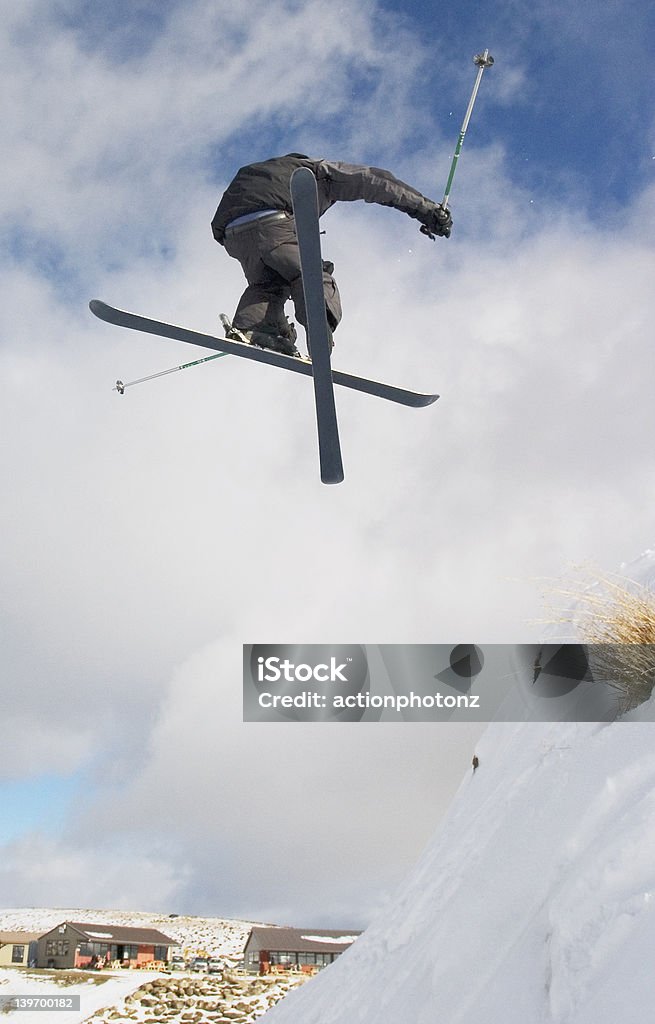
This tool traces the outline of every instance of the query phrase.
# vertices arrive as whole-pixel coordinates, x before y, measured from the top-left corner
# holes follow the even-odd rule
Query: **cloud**
[[[381,128],[397,142],[402,138],[404,119],[399,116],[422,51],[401,30],[387,40],[385,18],[351,3],[335,9],[316,3],[253,3],[241,11],[228,3],[196,3],[172,6],[163,24],[154,19],[145,44],[135,48],[130,26],[139,13],[127,12],[128,24],[113,16],[109,22],[84,6],[79,20],[58,16],[57,7],[46,3],[28,6],[6,39],[2,55],[6,78],[5,97],[10,114],[5,126],[6,144],[13,157],[2,166],[4,223],[20,240],[25,254],[55,246],[57,263],[70,263],[87,278],[93,267],[131,263],[140,256],[155,260],[167,251],[188,217],[193,195],[211,175],[216,181],[233,168],[222,150],[238,151],[234,136],[244,131],[254,147],[258,135],[305,136],[317,143],[321,126],[339,119],[339,144],[346,148],[363,123],[374,132]],[[354,89],[364,98],[353,105]],[[244,159],[259,155],[251,149]]]
[[[511,147],[471,140],[458,171],[453,238],[432,244],[397,212],[344,204],[325,216],[324,251],[335,261],[347,315],[337,335],[336,365],[443,395],[431,410],[406,410],[346,392],[338,394],[346,483],[330,490],[319,483],[312,395],[306,380],[228,358],[116,395],[111,386],[201,355],[174,342],[123,332],[93,320],[85,306],[91,296],[211,332],[221,309],[231,313],[242,287],[240,269],[212,240],[208,226],[226,176],[261,147],[302,137],[337,158],[375,159],[434,195],[435,157],[451,159],[439,138],[416,141],[414,93],[424,51],[406,27],[395,36],[375,6],[253,5],[237,16],[232,4],[168,5],[159,22],[141,25],[138,45],[120,55],[126,29],[110,30],[83,5],[63,24],[59,7],[37,2],[13,11],[2,62],[10,81],[8,135],[13,158],[3,163],[3,273],[0,277],[3,477],[7,485],[2,514],[3,714],[12,731],[3,771],[79,773],[86,786],[63,837],[30,838],[5,850],[4,901],[78,903],[73,877],[85,878],[86,902],[158,904],[276,918],[365,918],[425,840],[470,759],[471,733],[420,727],[251,726],[240,723],[240,649],[243,642],[520,642],[538,637],[542,602],[533,581],[586,558],[611,569],[652,543],[650,467],[652,350],[652,201],[645,192],[598,223],[564,200],[554,209],[541,192],[511,185]],[[136,883],[126,892],[121,871],[94,872],[111,832],[119,868],[134,856]],[[28,867],[53,862],[30,889]]]
[[[18,907],[52,907],[59,906],[81,908],[85,906],[129,910],[137,906],[147,910],[157,910],[168,907],[184,875],[171,875],[170,868],[155,852],[152,856],[140,855],[131,847],[120,847],[105,836],[103,843],[74,848],[64,842],[35,832],[3,846],[3,859],[0,868],[0,890],[3,894],[3,905]]]
[[[470,759],[460,751],[462,740],[472,743],[480,728],[417,726],[409,746],[404,728],[391,724],[343,729],[323,724],[282,726],[242,724],[239,679],[241,655],[237,636],[229,636],[193,655],[176,673],[169,688],[162,696],[140,772],[129,780],[119,779],[88,802],[69,841],[87,846],[100,832],[129,838],[136,849],[158,848],[174,876],[185,865],[194,865],[177,894],[178,904],[197,912],[203,907],[221,907],[223,913],[265,920],[289,920],[289,890],[305,924],[313,920],[365,920],[396,879],[400,864],[410,866],[418,843],[426,841],[440,807],[444,807]],[[435,759],[435,741],[441,754]]]

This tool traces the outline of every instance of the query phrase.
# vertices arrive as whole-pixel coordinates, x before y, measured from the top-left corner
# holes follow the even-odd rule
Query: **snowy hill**
[[[23,931],[42,934],[65,921],[74,921],[157,929],[180,943],[180,952],[187,956],[200,955],[219,956],[240,959],[253,923],[239,920],[158,914],[144,912],[88,909],[57,909],[24,908],[20,909],[0,909],[0,931]]]
[[[655,724],[644,722],[619,722],[611,724],[491,724],[478,747],[480,767],[464,779],[453,805],[430,848],[394,900],[349,951],[305,988],[292,994],[266,1014],[269,1024],[436,1024],[638,1024],[653,1001],[653,963],[655,959]]]

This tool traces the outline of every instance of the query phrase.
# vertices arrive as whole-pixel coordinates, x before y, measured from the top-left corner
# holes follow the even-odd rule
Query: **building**
[[[37,943],[40,933],[16,932],[0,932],[0,966],[22,966],[27,967],[36,963],[37,955]]]
[[[43,968],[80,968],[106,966],[139,968],[156,963],[164,964],[169,958],[169,949],[179,943],[155,929],[117,926],[102,924],[65,922],[38,938],[37,965]]]
[[[286,927],[262,927],[254,926],[251,931],[245,947],[243,957],[246,969],[250,972],[267,973],[272,970],[299,970],[305,972],[313,972],[331,963],[348,948],[361,933],[356,931],[301,929]]]

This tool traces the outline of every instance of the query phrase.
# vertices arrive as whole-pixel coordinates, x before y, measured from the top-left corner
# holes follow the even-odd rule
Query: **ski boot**
[[[288,323],[288,333],[284,334],[260,329],[253,329],[245,330],[234,327],[225,315],[221,315],[227,339],[233,340],[270,350],[293,357],[301,358],[301,355],[295,344],[297,336],[293,325]]]

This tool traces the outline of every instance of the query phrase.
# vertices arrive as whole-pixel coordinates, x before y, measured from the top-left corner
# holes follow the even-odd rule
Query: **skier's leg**
[[[297,320],[306,328],[307,320],[301,272],[299,249],[294,231],[293,236],[262,257],[267,265],[276,271],[279,276],[288,282]],[[331,333],[335,330],[342,318],[341,300],[337,284],[332,274],[334,267],[331,262],[323,261],[323,284],[328,325]]]
[[[242,330],[256,329],[272,333],[288,334],[292,328],[284,313],[284,306],[290,295],[289,286],[284,281],[273,282],[267,283],[262,282],[248,284],[239,301],[233,319],[233,325]]]
[[[340,296],[337,284],[330,272],[323,271],[323,282],[330,351],[334,348],[333,333],[341,320],[342,314]],[[291,297],[294,303],[296,318],[306,329],[307,325],[303,285],[301,275],[291,281],[290,285],[291,291]],[[307,345],[309,351],[309,337],[307,333]]]
[[[333,276],[334,264],[330,261],[323,261],[323,283],[328,323],[331,330],[334,331],[342,319],[342,310],[340,294],[336,280]]]
[[[254,228],[240,234],[239,238],[226,242],[226,251],[241,263],[248,285],[241,297],[232,321],[233,327],[246,335],[250,342],[292,355],[298,355],[295,343],[297,337],[294,326],[289,322],[284,313],[285,302],[290,298],[290,288],[287,282],[261,260],[261,232]]]
[[[233,238],[226,238],[225,247],[229,254],[240,262],[248,283],[235,312],[233,326],[243,331],[254,331],[289,339],[293,345],[296,339],[295,330],[284,314],[284,305],[290,296],[293,301],[297,320],[306,330],[307,325],[299,251],[293,218],[271,222],[255,221]],[[335,330],[342,317],[341,301],[337,284],[332,275],[333,264],[325,261],[323,265],[323,282],[328,323],[331,332]],[[283,341],[280,350],[285,350]]]

